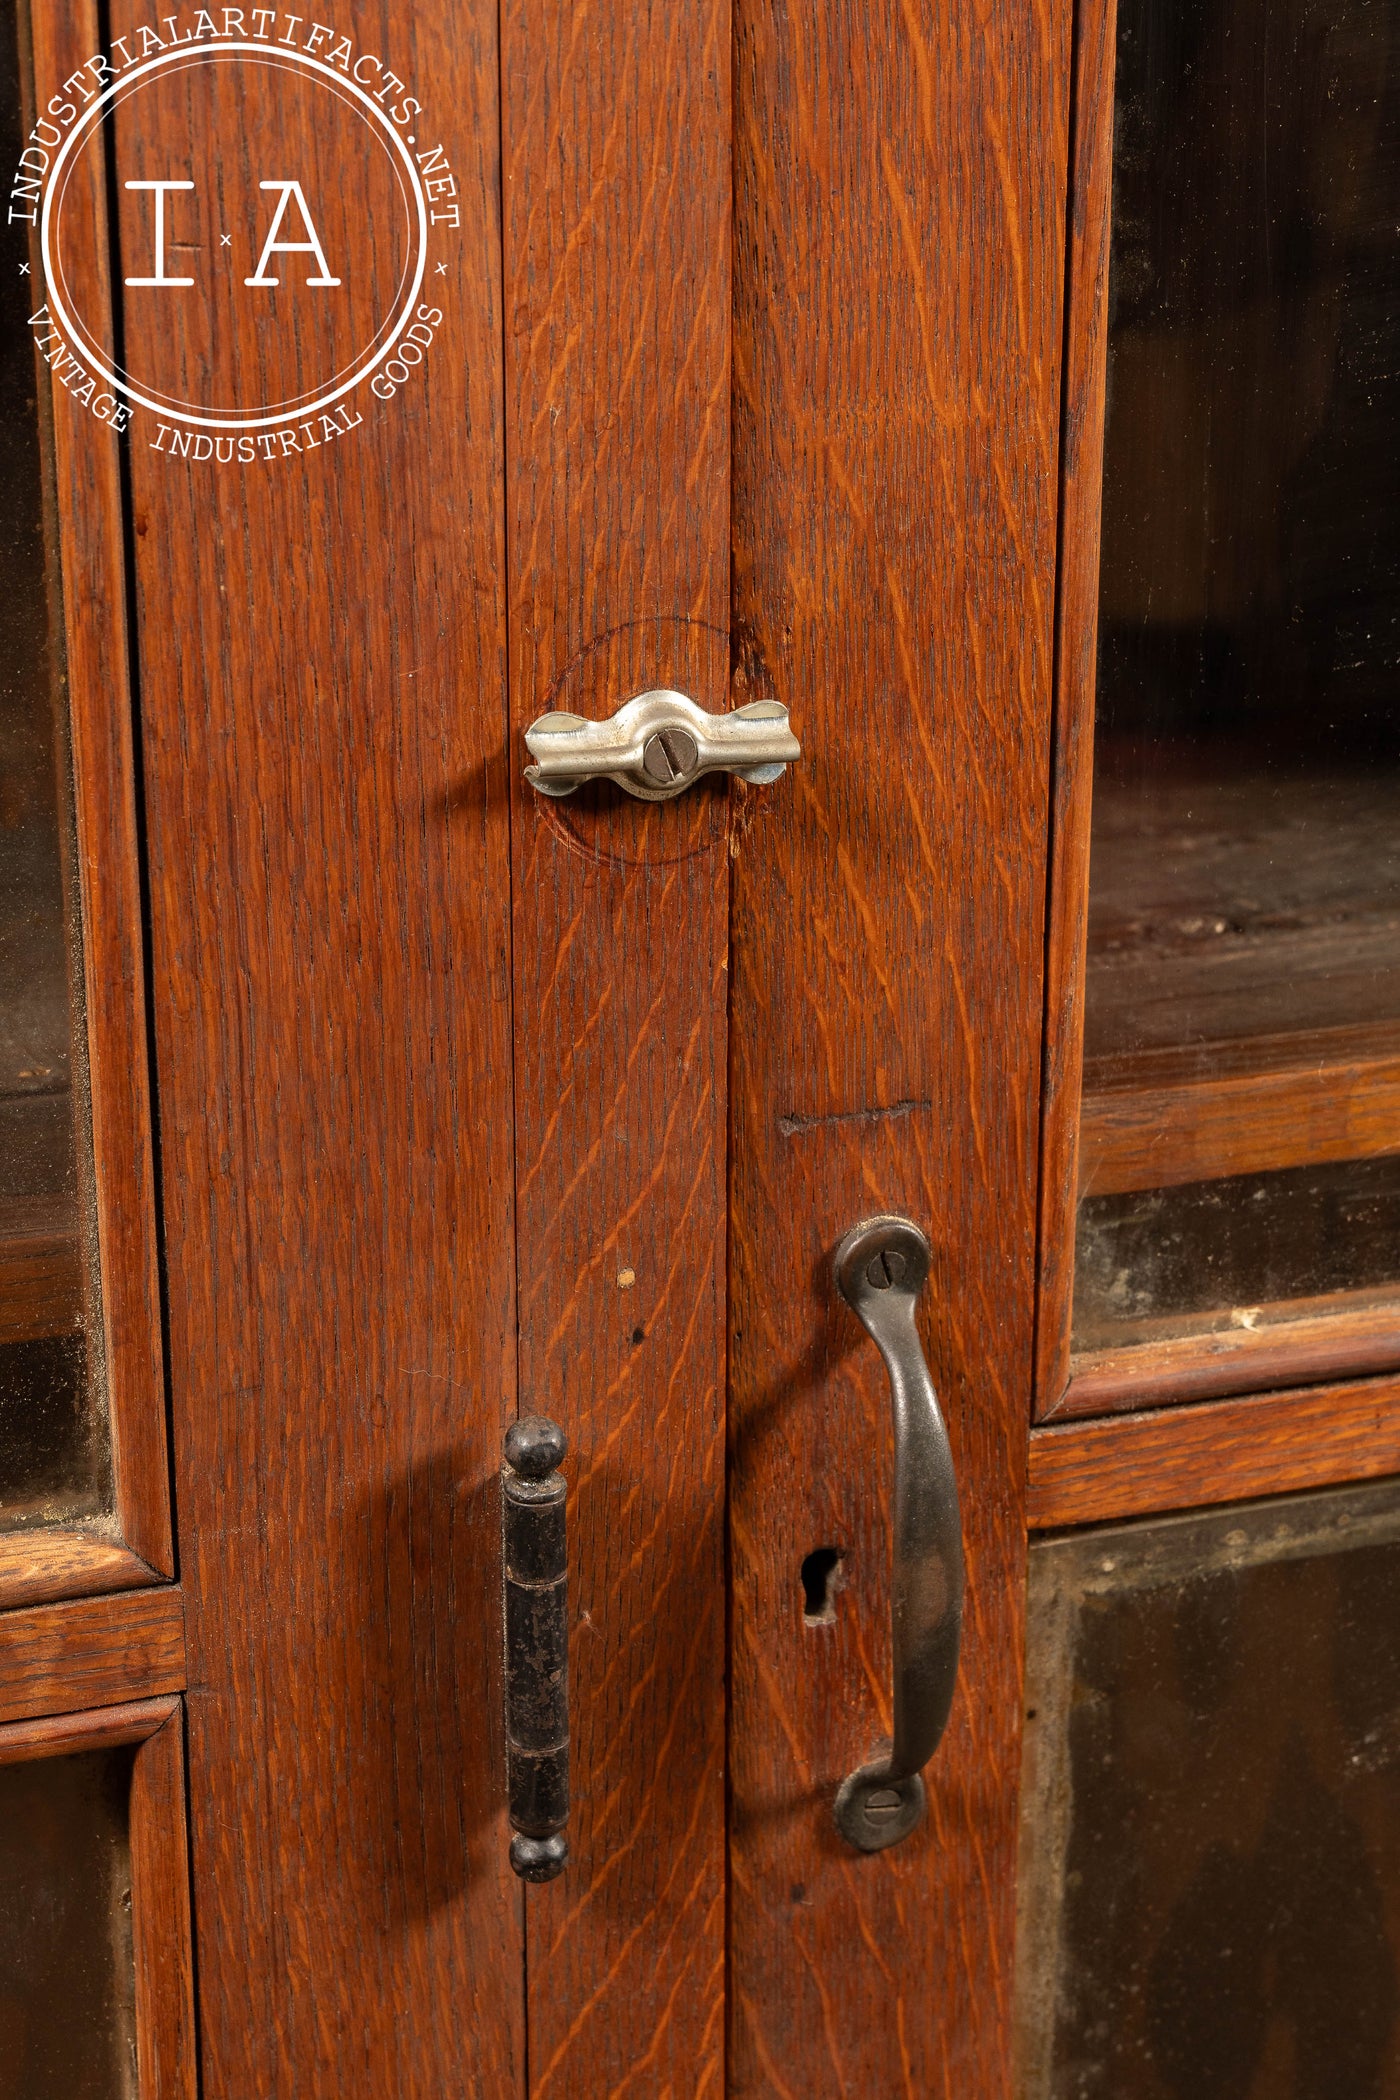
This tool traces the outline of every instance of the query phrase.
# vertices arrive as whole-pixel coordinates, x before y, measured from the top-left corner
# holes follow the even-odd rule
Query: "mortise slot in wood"
[[[1249,1173],[1375,1157],[1400,1150],[1400,1027],[1389,1022],[1103,1057],[1086,1062],[1079,1145],[1080,1195],[1125,1193]]]

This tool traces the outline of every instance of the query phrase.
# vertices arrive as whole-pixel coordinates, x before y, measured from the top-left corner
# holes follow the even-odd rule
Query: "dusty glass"
[[[1396,1185],[1371,1163],[1400,1148],[1400,6],[1352,0],[1321,10],[1301,0],[1119,0],[1116,62],[1109,332],[1085,1039],[1086,1062],[1075,1345],[1084,1350],[1153,1340],[1271,1300],[1370,1300],[1400,1279],[1400,1247],[1390,1231],[1378,1262],[1369,1220]]]
[[[20,221],[10,227],[9,264],[0,275],[0,553],[6,583],[0,594],[0,1530],[93,1516],[110,1506],[110,1464],[92,1214],[91,1121],[87,1095],[73,791],[63,695],[59,601],[33,340],[28,321],[36,277],[20,275],[19,263],[33,260],[32,232]],[[20,46],[13,0],[0,0],[0,147],[14,166],[21,148]]]
[[[1400,2100],[1400,1490],[1392,1483],[1127,1525],[1033,1544],[1030,1565],[1018,1979],[1022,2100]]]
[[[0,2100],[137,2100],[128,1819],[133,1750],[119,1748],[0,1766]]]

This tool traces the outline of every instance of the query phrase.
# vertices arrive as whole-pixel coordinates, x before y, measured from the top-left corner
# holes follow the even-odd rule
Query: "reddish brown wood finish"
[[[0,1535],[0,1612],[24,1604],[140,1587],[158,1581],[155,1572],[126,1546],[94,1532],[68,1527],[45,1527]]]
[[[179,1710],[179,1698],[167,1695],[46,1718],[9,1723],[0,1728],[0,1764],[16,1763],[145,1741]]]
[[[1057,462],[1067,60],[1064,11],[967,14],[938,0],[837,11],[740,0],[736,52],[735,597],[739,699],[770,693],[789,704],[805,756],[778,789],[746,796],[733,881],[731,1356],[732,1701],[731,2090],[735,2095],[999,2095],[1009,2089],[1026,1419],[1029,1401]],[[845,1227],[882,1209],[911,1213],[934,1243],[922,1334],[948,1414],[961,1483],[969,1571],[964,1663],[948,1737],[929,1771],[929,1823],[896,1850],[864,1858],[846,1848],[831,1820],[835,1786],[888,1735],[891,1405],[881,1361],[832,1293],[830,1253]],[[841,1548],[846,1582],[830,1626],[803,1626],[801,1560],[823,1544]]]
[[[1060,558],[1056,626],[1055,711],[1042,1119],[1036,1359],[1036,1415],[1050,1411],[1068,1383],[1081,1093],[1094,723],[1112,159],[1116,0],[1082,0],[1075,10],[1074,86],[1065,314]]]
[[[134,1763],[129,1811],[129,1835],[132,1881],[132,1929],[136,1976],[136,2018],[139,2089],[144,2100],[197,2100],[196,2037],[182,1711],[177,1700],[163,1724],[144,1741]]]
[[[1085,939],[1088,894],[1116,20],[1115,0],[1086,0],[1077,12],[1065,356],[1064,434],[1051,889],[1048,948],[1035,1417],[1039,1421],[1378,1370],[1400,1359],[1393,1312],[1380,1305],[1246,1308],[1251,1324],[1157,1340],[1071,1360],[1070,1337],[1076,1203],[1081,1190],[1106,1193],[1318,1160],[1372,1155],[1393,1145],[1396,1103],[1393,1055],[1381,1029],[1316,1031],[1286,1049],[1284,1039],[1102,1061],[1086,1075],[1083,1066]],[[1212,1077],[1203,1060],[1213,1055],[1221,1069]]]
[[[181,1690],[185,1685],[184,1600],[178,1587],[161,1587],[0,1613],[0,1721],[17,1721],[45,1715],[65,1714],[118,1701],[140,1700]]]
[[[1032,1529],[1055,1528],[1282,1493],[1400,1472],[1400,1380],[1377,1379],[1128,1416],[1107,1421],[1040,1428],[1031,1437],[1028,1519]]]
[[[1400,1304],[1393,1293],[1363,1291],[1301,1301],[1278,1301],[1240,1309],[1234,1321],[1226,1314],[1196,1316],[1192,1331],[1071,1358],[1072,1379],[1049,1417],[1056,1419],[1196,1400],[1214,1395],[1262,1390],[1285,1383],[1298,1384],[1392,1368],[1400,1358]]]
[[[428,277],[443,320],[432,351],[395,404],[355,397],[364,424],[311,454],[226,467],[154,452],[149,418],[131,455],[177,1478],[190,1642],[189,1771],[205,2100],[391,2092],[403,2100],[522,2090],[520,1905],[501,1831],[495,1475],[514,1384],[500,405],[497,43],[494,5],[356,9],[356,49],[380,53],[425,105],[419,145],[445,144],[462,222],[433,236]],[[275,128],[279,166],[268,170],[229,73],[214,134],[180,135],[181,104],[133,99],[117,121],[121,164],[180,165],[251,220],[260,177],[296,168],[355,271],[370,268],[378,229],[350,212],[339,135],[303,100]],[[154,356],[160,329],[195,328],[159,297],[126,297],[128,351]],[[257,309],[234,302],[246,362],[278,351]],[[146,13],[119,0],[111,29],[131,33]],[[146,221],[122,222],[149,254]]]
[[[133,1763],[129,1807],[129,1834],[138,2070],[142,2100],[195,2100],[197,2088],[193,1978],[180,1699],[168,1697],[96,1708],[54,1719],[31,1720],[0,1727],[0,1764],[38,1760],[135,1743],[141,1745]]]
[[[725,968],[727,869],[724,787],[706,783],[671,805],[641,807],[610,786],[551,806],[521,784],[524,726],[551,707],[600,718],[647,686],[675,685],[715,712],[728,706],[729,9],[712,0],[607,9],[506,0],[503,35],[512,769],[515,786],[514,929],[521,1406],[559,1419],[574,1451],[570,1529],[574,1809],[569,1872],[527,1897],[531,2095],[718,2095],[723,2089]]]
[[[116,437],[58,390],[53,436],[58,498],[68,701],[76,801],[95,1173],[95,1201],[117,1517],[123,1541],[159,1576],[174,1574],[148,1071],[148,1023],[145,994],[119,445]],[[94,0],[75,0],[61,8],[33,7],[31,17],[35,79],[46,96],[101,46]],[[96,279],[106,286],[107,213],[96,162],[75,178],[72,225],[88,231]]]
[[[1400,1031],[1385,1023],[1092,1060],[1086,1068],[1079,1138],[1081,1195],[1134,1191],[1331,1161],[1368,1159],[1400,1150]]]

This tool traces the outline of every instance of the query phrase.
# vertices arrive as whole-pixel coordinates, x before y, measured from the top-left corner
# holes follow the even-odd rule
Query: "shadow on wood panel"
[[[354,1536],[363,1541],[365,1591],[378,1593],[359,1630],[366,1706],[364,1738],[371,1768],[352,1787],[358,1818],[354,1858],[344,1863],[363,1884],[366,1915],[381,1913],[383,1929],[400,1929],[456,1901],[474,1877],[500,1878],[493,1848],[504,1845],[504,1777],[498,1652],[501,1641],[499,1487],[495,1470],[482,1474],[482,1455],[454,1447],[438,1451],[359,1498],[350,1518]]]

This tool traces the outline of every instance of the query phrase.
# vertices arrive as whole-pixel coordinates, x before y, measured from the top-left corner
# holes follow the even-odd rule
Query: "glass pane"
[[[1400,1490],[1392,1483],[1036,1542],[1031,1549],[1019,1967],[1023,2100],[1400,2100]]]
[[[1081,1200],[1072,1346],[1085,1351],[1248,1322],[1259,1305],[1279,1301],[1299,1318],[1339,1304],[1385,1303],[1400,1269],[1400,1158],[1387,1158],[1292,1169]]]
[[[1086,1040],[1085,1157],[1076,1325],[1081,1347],[1128,1343],[1281,1294],[1302,1299],[1397,1284],[1400,1254],[1393,1232],[1369,1246],[1371,1212],[1392,1184],[1356,1163],[1400,1148],[1400,5],[1351,1],[1323,10],[1299,0],[1119,0]]]
[[[14,235],[10,269],[0,275],[0,553],[6,583],[0,594],[0,1529],[91,1514],[110,1504],[107,1424],[92,1259],[90,1119],[86,1100],[71,786],[61,693],[61,655],[29,303],[37,277],[19,276],[26,246]],[[14,0],[0,0],[0,124],[12,166],[21,150],[20,50]]]
[[[121,1748],[0,1767],[0,2100],[135,2100],[136,2078],[128,1816],[133,1749]]]

